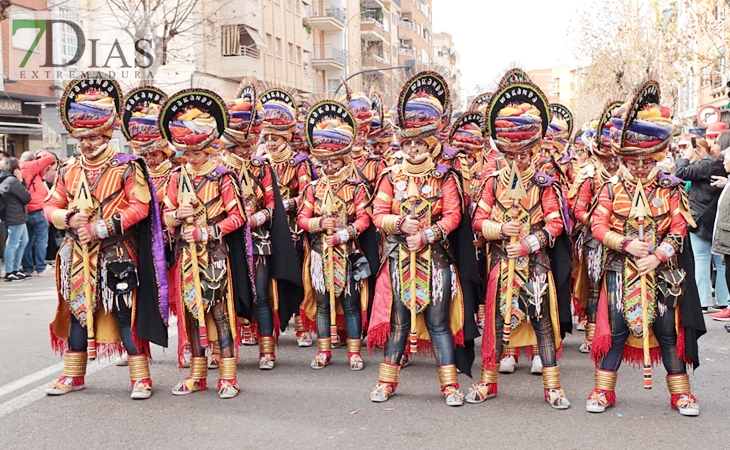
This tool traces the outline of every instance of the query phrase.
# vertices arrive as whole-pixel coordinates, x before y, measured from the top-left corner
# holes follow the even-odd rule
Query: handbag
[[[679,299],[683,292],[683,287],[687,273],[681,269],[665,269],[657,272],[657,287],[662,295],[660,300],[665,306],[673,308],[677,306]]]
[[[226,278],[227,272],[225,268],[223,268],[216,270],[211,264],[206,268],[200,270],[200,276],[201,288],[203,297],[211,303],[213,303],[222,297],[222,290],[226,287],[227,277]]]
[[[133,261],[119,257],[117,260],[107,262],[105,268],[107,272],[107,283],[109,288],[115,293],[120,295],[127,294],[138,287],[138,280],[136,266]]]

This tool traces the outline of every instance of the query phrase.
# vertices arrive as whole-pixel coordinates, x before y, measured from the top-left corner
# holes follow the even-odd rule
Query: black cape
[[[685,281],[683,289],[683,295],[679,303],[680,307],[680,320],[685,332],[685,354],[688,359],[692,361],[693,369],[699,368],[700,364],[698,345],[698,339],[707,332],[702,312],[698,290],[695,281],[695,271],[693,251],[691,245],[690,238],[685,238],[682,251],[678,255],[678,265],[686,272]]]

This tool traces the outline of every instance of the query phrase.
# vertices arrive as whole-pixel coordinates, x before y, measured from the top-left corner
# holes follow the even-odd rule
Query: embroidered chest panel
[[[70,205],[78,194],[78,191],[84,177],[87,177],[96,211],[96,216],[103,219],[109,218],[120,210],[128,207],[129,203],[124,193],[125,173],[129,168],[128,176],[134,176],[134,169],[127,164],[119,165],[108,165],[103,167],[98,171],[86,171],[78,162],[67,167],[64,177],[64,182],[68,195],[67,201]],[[97,211],[101,205],[101,212]]]
[[[357,185],[348,182],[344,182],[337,185],[332,185],[332,192],[334,196],[335,205],[334,206],[336,222],[336,227],[343,227],[354,220],[357,213],[357,207],[355,203],[355,193]],[[315,198],[313,212],[313,217],[323,216],[323,202],[327,189],[327,184],[323,183],[317,183],[314,194]]]
[[[535,225],[543,223],[545,216],[542,206],[542,188],[535,183],[534,178],[523,181],[527,195],[520,200],[518,204],[514,205],[514,200],[509,197],[509,186],[500,178],[496,184],[495,195],[496,202],[494,207],[491,212],[490,219],[499,222],[517,221],[523,223],[523,234],[526,235],[532,232],[531,228]]]
[[[645,241],[653,245],[670,231],[671,219],[670,203],[671,195],[671,188],[661,187],[653,184],[645,188],[646,197],[649,203],[649,217],[645,218],[644,223]],[[613,213],[610,220],[612,230],[625,235],[638,238],[638,222],[636,218],[629,218],[631,214],[631,208],[635,193],[635,187],[621,182],[613,185],[614,198],[613,203]]]
[[[408,198],[409,180],[412,178],[418,191],[419,196],[415,204],[416,208],[416,212],[422,227],[428,226],[432,225],[440,219],[443,210],[442,189],[444,178],[440,178],[433,176],[429,176],[425,178],[417,177],[408,177],[402,172],[395,174],[389,174],[393,190],[392,213],[400,215],[405,214],[410,214],[412,209],[412,201]]]

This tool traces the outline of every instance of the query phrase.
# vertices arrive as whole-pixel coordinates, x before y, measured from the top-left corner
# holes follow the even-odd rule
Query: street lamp
[[[362,10],[355,14],[346,21],[344,30],[345,32],[345,38],[344,42],[345,50],[345,67],[344,71],[345,77],[346,79],[348,75],[349,59],[349,49],[348,44],[349,26],[350,22],[355,18],[365,13],[377,11],[373,9],[366,9]]]

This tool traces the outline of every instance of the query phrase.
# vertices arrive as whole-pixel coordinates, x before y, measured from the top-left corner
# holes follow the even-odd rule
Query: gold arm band
[[[497,384],[498,382],[499,371],[490,371],[483,368],[482,371],[481,376],[481,380],[483,383],[492,384]]]
[[[555,366],[556,367],[543,367],[542,377],[543,379],[543,385],[544,389],[560,389],[560,374],[559,367]]]
[[[502,224],[498,222],[491,220],[485,220],[482,225],[482,233],[485,238],[490,241],[499,240],[501,239],[501,230]]]
[[[65,221],[66,217],[69,212],[69,210],[60,209],[53,212],[52,215],[51,220],[55,227],[60,230],[64,230],[68,227]]]
[[[198,379],[206,379],[208,370],[208,358],[204,356],[202,357],[191,357],[190,366],[190,374],[191,378]]]
[[[443,365],[438,367],[438,373],[439,379],[441,386],[455,385],[458,384],[458,376],[455,364],[451,364],[449,365]]]
[[[149,368],[149,358],[145,355],[136,355],[134,356],[129,356],[128,359],[130,375],[130,380],[133,381],[143,380],[151,378]]]
[[[595,372],[595,388],[607,391],[614,391],[617,379],[617,373],[615,372],[600,370],[597,369]]]
[[[387,363],[381,363],[379,367],[379,381],[385,383],[397,383],[399,378],[400,365]]]
[[[587,323],[586,326],[586,340],[592,342],[595,336],[596,324],[592,323]]]
[[[544,217],[544,222],[549,222],[555,218],[561,217],[560,216],[560,212],[558,211],[556,211],[549,214]]]
[[[379,191],[377,195],[375,196],[379,199],[387,203],[392,203],[392,197],[384,192],[383,191]]]
[[[597,204],[594,211],[599,210],[605,215],[608,216],[610,215],[610,211],[606,208],[603,206],[599,204]]]
[[[690,393],[690,385],[689,376],[686,374],[682,374],[680,375],[666,375],[667,383],[669,391],[671,395]]]
[[[261,354],[273,354],[275,351],[275,339],[271,336],[259,336],[259,350]]]
[[[382,223],[382,227],[383,231],[387,234],[398,234],[401,232],[397,228],[397,224],[400,217],[399,215],[390,214],[384,217]]]
[[[492,207],[490,207],[487,203],[480,199],[478,203],[478,207],[482,208],[487,214],[490,214],[492,211]]]
[[[603,244],[610,249],[616,251],[621,251],[621,245],[626,238],[627,237],[619,233],[613,231],[609,231],[606,235]]]
[[[64,356],[64,362],[62,374],[67,377],[85,377],[88,358],[87,352],[67,352]]]
[[[323,352],[327,352],[331,351],[331,338],[318,338],[317,341],[317,345],[318,351]]]
[[[182,222],[178,220],[175,216],[176,211],[170,211],[166,213],[165,213],[164,217],[165,225],[169,227],[170,228],[174,228],[179,227],[182,223]]]
[[[360,353],[361,349],[362,341],[361,339],[347,339],[347,347],[348,353]]]
[[[323,230],[320,226],[320,218],[312,218],[308,219],[307,224],[310,233],[315,233],[320,232]]]
[[[213,341],[212,343],[212,347],[211,354],[214,355],[220,355],[220,349],[219,342],[217,341]]]
[[[236,357],[231,357],[229,358],[219,358],[219,379],[224,380],[236,380],[237,378]]]

